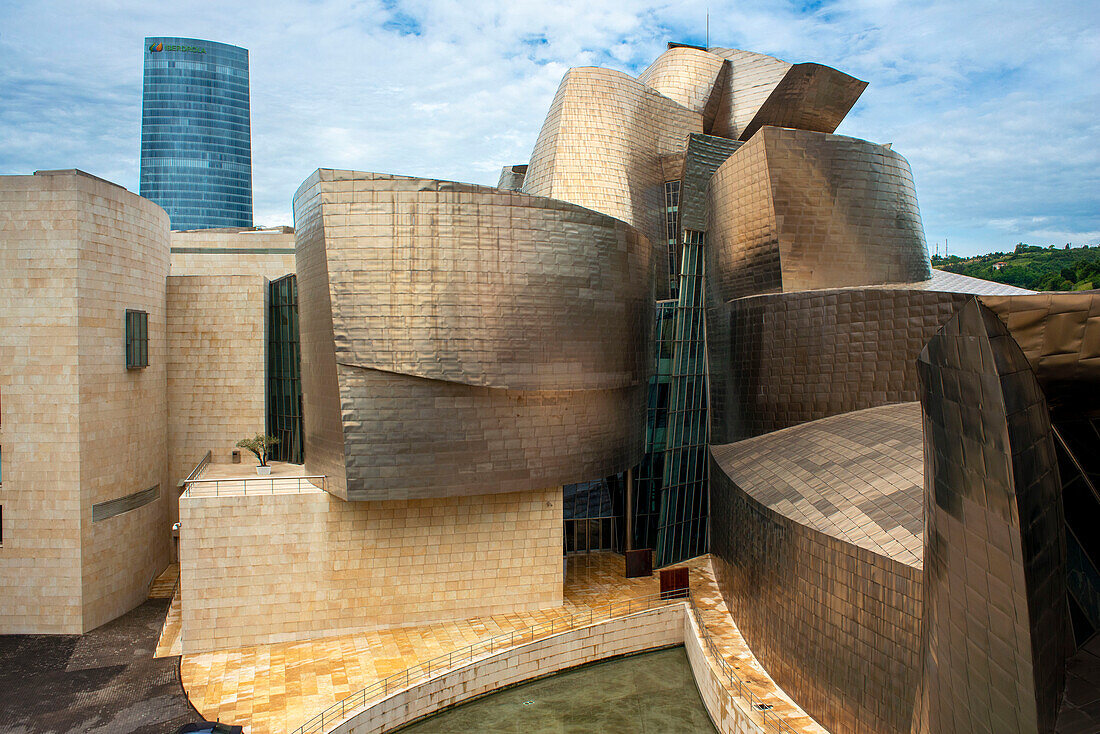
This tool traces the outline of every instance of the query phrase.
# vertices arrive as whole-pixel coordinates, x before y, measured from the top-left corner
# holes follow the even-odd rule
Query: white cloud
[[[1089,242],[1100,228],[1100,128],[1096,79],[1100,70],[1100,11],[1093,0],[1034,3],[858,0],[805,4],[755,0],[745,2],[584,0],[460,2],[456,0],[228,3],[44,2],[3,5],[0,21],[0,173],[77,166],[136,190],[140,126],[141,64],[144,36],[172,34],[232,42],[250,50],[256,222],[266,224],[289,223],[292,192],[316,166],[335,166],[494,183],[501,165],[526,161],[560,77],[570,66],[601,65],[636,73],[662,51],[667,40],[703,43],[709,6],[711,43],[770,53],[792,61],[820,61],[869,81],[871,86],[838,132],[893,144],[912,164],[930,243],[950,238],[954,252],[1006,249],[1019,240],[1041,243]]]

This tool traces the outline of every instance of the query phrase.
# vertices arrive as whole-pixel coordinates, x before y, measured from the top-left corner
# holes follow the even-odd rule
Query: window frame
[[[126,309],[125,316],[125,361],[126,369],[131,370],[143,369],[149,366],[148,349],[148,312],[137,309]]]

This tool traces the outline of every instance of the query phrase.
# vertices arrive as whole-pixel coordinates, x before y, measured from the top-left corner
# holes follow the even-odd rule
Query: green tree
[[[243,439],[237,442],[236,447],[245,448],[254,454],[260,462],[260,466],[268,466],[267,461],[270,454],[270,449],[279,443],[279,439],[273,436],[261,434],[257,434],[253,438],[247,439]]]

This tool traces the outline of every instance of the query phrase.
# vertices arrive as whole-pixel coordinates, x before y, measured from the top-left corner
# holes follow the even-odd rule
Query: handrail
[[[204,472],[211,462],[212,458],[212,451],[208,450],[204,456],[197,464],[188,476],[178,484],[178,487],[186,489],[189,482],[197,481],[199,476]]]
[[[189,479],[184,482],[183,497],[202,496],[221,496],[222,485],[229,485],[226,489],[226,496],[266,493],[266,494],[311,492],[318,489],[324,490],[327,475],[294,475],[296,476],[230,477],[207,479]],[[202,495],[192,494],[192,488],[204,490]],[[320,486],[308,480],[320,480]],[[256,489],[254,485],[261,485],[267,489]],[[212,495],[206,487],[213,486]],[[307,481],[304,487],[302,481]]]
[[[606,618],[603,611],[597,612],[593,606],[585,613],[565,613],[563,617],[552,618],[548,621],[515,630],[473,643],[465,647],[414,665],[380,680],[333,704],[301,725],[293,734],[311,734],[324,731],[324,727],[344,719],[347,713],[364,706],[369,699],[387,696],[391,688],[396,690],[407,687],[412,683],[430,678],[433,670],[438,673],[451,668],[457,663],[465,663],[482,653],[491,655],[496,650],[515,646],[517,638],[521,643],[525,638],[532,642],[544,632],[547,636],[608,620],[655,608],[669,606],[684,601],[682,596],[674,598],[667,594],[657,594],[609,602],[606,606]],[[615,607],[625,607],[625,611],[615,614]]]
[[[492,654],[495,648],[514,647],[516,639],[534,641],[540,632],[545,632],[547,636],[646,610],[686,602],[707,647],[729,682],[728,689],[736,689],[740,697],[748,701],[753,712],[760,716],[762,726],[780,734],[797,734],[778,714],[770,711],[771,706],[754,694],[745,682],[725,660],[702,619],[702,614],[690,590],[684,590],[608,602],[606,615],[601,611],[598,617],[594,606],[585,613],[566,613],[564,618],[553,618],[549,621],[515,630],[473,643],[463,648],[414,665],[380,680],[333,704],[301,725],[291,734],[312,734],[325,731],[325,726],[344,720],[348,713],[365,706],[368,700],[387,697],[391,689],[407,688],[411,683],[429,679],[434,668],[437,673],[453,668],[455,664],[468,662],[481,653]],[[615,605],[627,607],[624,613],[614,614]]]
[[[771,711],[771,718],[768,717],[771,707],[751,691],[744,680],[739,676],[724,658],[713,639],[702,618],[702,614],[696,603],[693,595],[689,592],[686,598],[692,615],[700,632],[702,637],[719,668],[727,677],[730,689],[736,688],[740,697],[748,701],[751,709],[760,715],[762,723],[766,729],[770,723],[773,730],[782,734],[798,734],[777,714]]]

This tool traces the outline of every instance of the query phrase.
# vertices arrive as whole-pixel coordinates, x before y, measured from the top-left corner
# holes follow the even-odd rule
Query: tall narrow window
[[[670,298],[678,298],[678,293],[680,269],[680,252],[681,246],[679,234],[679,205],[681,186],[681,181],[665,182],[665,210],[667,234],[668,258],[668,268],[670,288]]]
[[[127,309],[125,318],[126,364],[126,369],[140,369],[148,366],[148,312]]]

